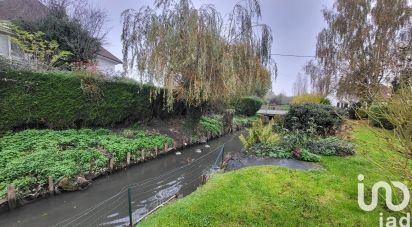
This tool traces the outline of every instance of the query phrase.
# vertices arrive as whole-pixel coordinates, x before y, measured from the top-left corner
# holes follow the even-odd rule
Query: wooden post
[[[201,178],[201,183],[202,185],[206,184],[207,180],[207,175],[202,175]]]
[[[50,176],[48,178],[48,187],[49,193],[50,195],[54,195],[54,185],[53,178],[54,177]]]
[[[132,206],[131,195],[131,191],[129,187],[128,190],[128,206],[129,210],[128,208],[129,213],[128,211],[129,215],[129,226],[131,227],[133,226],[132,211]]]
[[[155,154],[157,158],[158,155],[158,147],[156,145],[155,150]]]
[[[113,170],[114,165],[114,161],[113,157],[110,157],[109,162],[109,172],[111,173]]]
[[[127,161],[126,159],[127,163],[127,167],[128,166],[130,165],[131,153],[130,152],[127,152],[127,158],[126,156]]]
[[[168,149],[168,146],[167,142],[164,146],[164,153],[167,153]]]
[[[173,140],[173,149],[176,150],[177,148],[177,144],[175,140]]]
[[[141,153],[141,161],[144,161],[145,159],[145,150],[142,150]]]
[[[16,208],[17,204],[16,197],[16,193],[15,186],[14,184],[10,184],[8,187],[7,193],[8,197],[7,196],[8,200],[8,204],[10,209],[12,209]]]
[[[183,198],[183,194],[179,192],[175,194],[175,198],[178,199]]]
[[[221,163],[221,168],[220,166],[221,170],[223,168],[224,160],[224,155],[225,151],[224,144],[223,145],[221,156],[221,160],[222,158]]]

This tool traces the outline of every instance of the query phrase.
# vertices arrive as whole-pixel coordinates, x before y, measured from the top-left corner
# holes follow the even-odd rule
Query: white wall
[[[97,60],[96,58],[97,64],[97,70],[101,72],[110,74],[115,72],[115,67],[117,63],[114,62],[109,59],[105,58],[101,56],[97,56]]]
[[[4,34],[0,34],[0,55],[4,57],[9,58],[10,56],[10,41],[8,36]]]

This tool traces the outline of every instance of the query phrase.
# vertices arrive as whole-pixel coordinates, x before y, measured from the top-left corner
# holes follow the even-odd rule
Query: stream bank
[[[145,131],[149,133],[165,135],[169,136],[173,141],[163,147],[156,148],[151,150],[143,150],[134,152],[123,159],[113,158],[109,158],[107,165],[103,168],[96,171],[91,171],[87,173],[83,173],[70,177],[65,177],[53,179],[51,186],[46,184],[40,184],[30,190],[21,191],[17,191],[17,206],[21,206],[34,201],[40,198],[47,197],[51,195],[61,194],[63,192],[67,192],[79,190],[84,190],[96,179],[106,175],[150,160],[159,158],[162,156],[172,152],[179,151],[187,147],[206,142],[231,132],[232,130],[222,130],[220,134],[207,133],[198,135],[197,137],[187,137],[183,132],[184,119],[173,119],[168,121],[152,121],[143,126],[139,126],[139,130]],[[8,210],[7,198],[0,201],[0,212]],[[234,126],[233,131],[239,130],[248,124]],[[121,134],[124,129],[118,128],[116,129],[112,129],[113,132]],[[102,150],[107,153],[104,148]],[[109,152],[109,157],[112,157]]]
[[[10,212],[4,212],[0,214],[0,226],[95,226],[99,225],[110,226],[121,226],[128,223],[127,193],[124,189],[131,186],[132,193],[133,219],[136,220],[165,200],[178,192],[187,195],[196,189],[201,182],[201,177],[215,162],[222,144],[225,144],[225,153],[229,154],[241,150],[242,145],[238,139],[240,132],[226,135],[208,142],[209,148],[202,144],[195,145],[181,149],[181,156],[170,152],[160,158],[114,172],[96,179],[87,190],[64,193],[58,196],[54,196],[39,200],[33,203],[29,203]],[[202,152],[198,153],[199,148]]]

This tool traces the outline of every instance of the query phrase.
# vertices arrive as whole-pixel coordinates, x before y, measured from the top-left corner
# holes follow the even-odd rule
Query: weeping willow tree
[[[412,6],[411,1],[405,0],[336,0],[332,9],[325,9],[323,13],[327,26],[317,35],[316,60],[309,63],[306,68],[308,72],[320,86],[329,86],[328,90],[336,88],[338,97],[354,97],[371,103],[378,95],[384,85],[396,78],[402,72],[403,68],[400,62],[404,48],[410,47],[412,30],[411,21]]]
[[[122,34],[124,69],[126,73],[136,71],[142,80],[167,89],[164,95],[168,108],[172,106],[175,100],[183,101],[189,106],[197,107],[201,105],[236,96],[252,94],[270,88],[271,84],[271,73],[276,74],[276,65],[271,58],[271,45],[273,40],[270,29],[267,25],[259,23],[261,19],[261,10],[258,0],[244,0],[235,5],[228,20],[224,21],[222,16],[213,5],[204,5],[196,9],[190,0],[156,0],[153,7],[145,6],[136,11],[131,9],[122,12],[123,29]]]

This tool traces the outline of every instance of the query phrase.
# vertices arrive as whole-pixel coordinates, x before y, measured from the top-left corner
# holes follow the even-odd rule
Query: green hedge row
[[[47,73],[41,73],[14,71],[0,71],[0,131],[11,130],[20,128],[43,127],[58,129],[62,128],[108,126],[130,122],[147,120],[154,117],[164,118],[184,113],[185,109],[182,103],[177,103],[170,113],[165,110],[161,95],[155,100],[151,100],[151,92],[153,87],[130,82],[114,81],[74,75],[70,73],[55,72]]]
[[[260,109],[263,104],[263,100],[261,98],[254,96],[247,96],[245,97],[241,97],[233,102],[233,105],[237,114],[249,116],[254,116],[259,109]]]
[[[346,117],[346,113],[342,110],[329,105],[317,104],[303,104],[291,105],[289,112],[285,115],[284,122],[284,127],[290,130],[295,130],[310,131],[314,130],[315,133],[322,135],[334,135],[336,131],[341,125]]]

